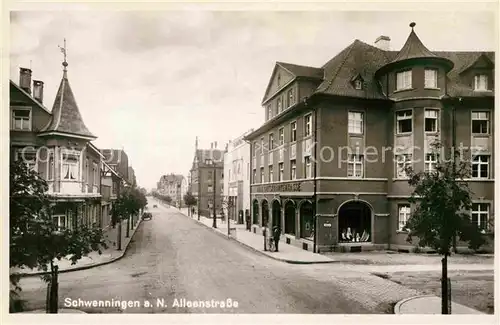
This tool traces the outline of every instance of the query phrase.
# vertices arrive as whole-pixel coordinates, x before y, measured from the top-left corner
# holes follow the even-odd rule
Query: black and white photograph
[[[26,314],[69,314],[85,322],[85,314],[264,315],[263,321],[276,314],[301,316],[384,315],[393,317],[459,315],[457,320],[493,321],[495,312],[495,101],[495,55],[498,43],[497,5],[493,3],[436,6],[414,3],[411,11],[385,5],[306,6],[308,3],[257,7],[235,3],[224,7],[206,5],[143,7],[64,6],[60,5],[13,8],[3,15],[8,18],[5,44],[4,105],[5,148],[2,155],[6,172],[3,196],[5,260],[10,318]],[[325,323],[339,323],[338,318],[326,318]],[[147,324],[149,315],[137,320]]]

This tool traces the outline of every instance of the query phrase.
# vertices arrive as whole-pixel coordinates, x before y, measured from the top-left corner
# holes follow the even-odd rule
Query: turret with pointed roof
[[[413,22],[410,23],[411,31],[406,42],[393,60],[379,69],[375,74],[379,75],[393,68],[398,67],[416,61],[421,61],[432,62],[443,66],[448,73],[454,66],[454,63],[449,59],[439,56],[427,49],[415,33],[414,28],[417,25]]]
[[[63,64],[63,76],[56,96],[54,102],[52,110],[52,118],[49,124],[41,131],[40,136],[49,135],[59,135],[63,136],[81,138],[89,140],[95,140],[97,137],[92,134],[88,129],[83,120],[77,104],[67,76],[67,68],[66,55],[65,55]],[[61,48],[64,54],[65,54],[65,48]]]

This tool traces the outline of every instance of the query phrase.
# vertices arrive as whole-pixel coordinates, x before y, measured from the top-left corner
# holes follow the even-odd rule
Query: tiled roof
[[[356,39],[352,44],[347,47],[323,66],[325,73],[325,79],[316,90],[317,93],[322,93],[342,96],[366,98],[379,99],[385,98],[379,86],[374,77],[375,72],[381,67],[389,62],[385,51]],[[355,89],[351,79],[359,74],[364,82],[361,90]]]
[[[402,61],[414,58],[437,58],[438,56],[427,49],[423,44],[416,34],[412,28],[412,30],[407,40],[399,52],[396,56],[391,62],[392,63],[399,62],[397,61]]]
[[[179,174],[171,174],[167,175],[163,175],[160,180],[160,182],[168,183],[172,183],[181,184],[184,178],[184,176]]]
[[[281,62],[277,62],[275,63],[281,66],[285,69],[287,70],[296,77],[305,77],[317,79],[323,79],[323,70],[322,68],[318,68],[293,64]]]
[[[472,86],[464,83],[460,77],[460,73],[472,65],[483,54],[494,64],[494,52],[481,52],[471,51],[465,52],[445,51],[436,51],[432,52],[426,49],[412,30],[407,42],[401,51],[385,51],[361,41],[356,40],[323,66],[325,76],[324,80],[316,90],[316,93],[322,93],[341,96],[375,99],[382,99],[386,97],[375,78],[375,73],[384,66],[401,60],[425,56],[434,58],[453,63],[453,68],[447,73],[448,83],[448,95],[453,96],[474,96],[479,97],[494,96],[494,92],[479,92],[473,91]],[[362,90],[356,90],[352,82],[357,75],[361,76],[364,82]]]
[[[87,128],[82,118],[72,91],[65,71],[58,90],[54,103],[52,111],[52,119],[46,128],[41,131],[44,132],[60,132],[75,135],[83,136],[91,138],[96,138]]]

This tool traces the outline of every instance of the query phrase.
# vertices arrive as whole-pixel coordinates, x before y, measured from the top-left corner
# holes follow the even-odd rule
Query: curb
[[[405,303],[412,300],[419,298],[428,297],[435,297],[435,295],[418,295],[420,296],[415,296],[407,298],[404,299],[396,303],[396,304],[394,307],[394,314],[402,314],[400,311],[401,306]]]
[[[284,262],[290,264],[300,264],[304,265],[309,264],[325,264],[338,263],[341,261],[334,261],[336,260],[328,261],[305,261],[291,260],[272,256],[254,247],[240,241],[232,237],[230,237],[218,231],[213,228],[208,226],[202,222],[194,218],[185,215],[184,213],[180,212],[181,214],[185,216],[189,219],[195,221],[195,222],[204,226],[219,235],[226,239],[231,240],[239,244],[244,247],[260,254],[269,258],[273,259],[277,261]]]
[[[123,258],[129,246],[136,231],[142,223],[142,219],[139,219],[139,221],[133,232],[130,236],[130,240],[127,245],[127,246],[122,249],[122,254],[110,260],[97,263],[93,264],[85,265],[78,267],[67,269],[59,270],[58,273],[66,273],[76,271],[84,270],[96,267],[105,265],[110,264]],[[44,272],[43,270],[42,272],[30,273],[19,273],[19,276],[23,278],[25,277],[38,276],[48,274],[50,274],[50,271]]]

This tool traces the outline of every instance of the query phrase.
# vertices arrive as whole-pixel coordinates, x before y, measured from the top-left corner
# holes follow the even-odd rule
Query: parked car
[[[144,212],[142,216],[142,220],[151,220],[152,218],[152,213],[148,212]]]
[[[156,203],[154,206],[153,204],[153,208],[157,208],[157,207]]]

